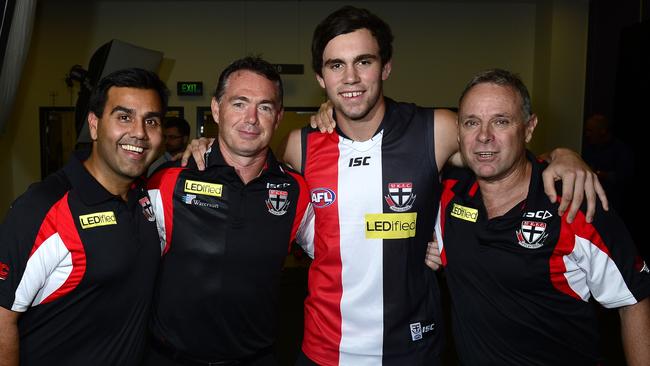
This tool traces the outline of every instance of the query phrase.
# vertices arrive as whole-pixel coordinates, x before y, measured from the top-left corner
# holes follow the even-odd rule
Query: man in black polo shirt
[[[163,140],[161,123],[167,104],[167,90],[163,82],[153,73],[139,69],[126,69],[112,73],[100,81],[90,98],[88,122],[93,143],[89,158],[80,154],[73,156],[65,167],[32,187],[14,202],[0,230],[0,365],[137,365],[141,360],[155,277],[162,249],[156,231],[155,219],[145,188],[139,178],[158,155]]]
[[[299,227],[311,217],[306,214],[309,199],[302,177],[279,164],[268,147],[271,137],[281,119],[283,90],[280,76],[270,64],[258,58],[247,57],[234,62],[222,72],[211,106],[214,119],[219,125],[218,138],[206,156],[207,168],[204,172],[193,168],[165,168],[153,175],[148,185],[165,251],[154,300],[152,327],[152,348],[145,361],[146,365],[276,365],[271,349],[275,340],[280,273],[291,241],[298,233]]]
[[[545,166],[526,150],[538,118],[532,113],[529,93],[519,78],[505,70],[489,70],[474,77],[460,97],[458,118],[460,151],[470,170],[452,171],[444,177],[439,220],[436,230],[452,300],[454,339],[462,363],[468,365],[597,365],[603,363],[598,348],[598,328],[593,306],[588,302],[592,297],[604,307],[619,309],[623,342],[628,365],[650,365],[650,271],[638,254],[621,220],[613,213],[604,211],[598,206],[592,223],[586,222],[584,205],[572,223],[557,214],[558,202],[549,202],[544,193],[541,174]]]

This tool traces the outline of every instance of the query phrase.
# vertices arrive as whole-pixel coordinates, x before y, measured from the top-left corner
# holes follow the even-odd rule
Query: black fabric
[[[37,268],[41,264],[27,263],[34,249],[43,250],[45,244],[38,246],[45,238],[55,243],[61,236],[57,251],[47,250],[43,259],[55,264],[59,252],[66,250],[70,252],[72,272],[64,286],[41,303],[32,304],[19,318],[20,344],[20,360],[22,365],[60,364],[65,365],[137,365],[141,360],[155,277],[160,258],[161,250],[154,219],[144,187],[135,185],[129,193],[127,202],[107,192],[85,169],[78,157],[73,157],[63,169],[34,185],[13,204],[0,230],[0,262],[10,264],[9,278],[0,282],[0,306],[10,309],[20,295],[15,292],[22,280],[25,270]],[[116,223],[95,227],[84,225],[83,216],[102,212],[113,212]],[[35,283],[27,287],[37,291]]]
[[[279,165],[271,153],[260,176],[244,185],[233,168],[225,163],[216,143],[208,157],[206,170],[172,168],[160,171],[151,178],[148,189],[160,191],[161,201],[153,204],[165,206],[165,229],[169,236],[169,250],[163,259],[155,299],[152,326],[153,335],[175,350],[194,359],[209,360],[240,360],[272,346],[277,332],[276,324],[280,277],[284,259],[288,252],[292,229],[304,212],[304,207],[298,208],[301,195],[305,206],[307,202],[306,192],[302,192],[298,180]],[[186,187],[187,181],[202,182],[219,188],[220,194],[210,195],[190,192]],[[288,206],[278,211],[273,205],[275,191],[285,192]]]
[[[592,226],[584,221],[584,206],[573,224],[566,224],[565,218],[557,215],[558,203],[550,203],[544,192],[541,175],[545,165],[537,162],[530,153],[527,157],[533,166],[527,198],[504,215],[489,219],[473,174],[468,170],[453,170],[447,173],[443,182],[442,214],[443,257],[446,261],[445,272],[451,295],[453,335],[459,358],[464,365],[596,365],[602,361],[599,355],[597,321],[592,303],[584,300],[571,289],[567,281],[574,279],[576,288],[589,289],[594,293],[595,286],[605,286],[610,282],[590,284],[577,280],[584,273],[593,272],[595,281],[600,276],[605,276],[600,263],[583,263],[585,269],[572,262],[573,255],[580,256],[577,234],[592,242],[602,241],[607,249],[598,249],[591,243],[591,255],[595,256],[602,250],[607,250],[633,295],[639,300],[650,294],[650,276],[635,264],[634,246],[620,221],[611,213],[606,213],[599,207]]]

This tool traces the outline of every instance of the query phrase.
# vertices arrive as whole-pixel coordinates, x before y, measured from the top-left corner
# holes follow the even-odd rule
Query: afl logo
[[[322,208],[326,207],[330,205],[334,202],[336,198],[336,194],[331,189],[325,188],[316,188],[311,191],[311,202],[315,208]]]

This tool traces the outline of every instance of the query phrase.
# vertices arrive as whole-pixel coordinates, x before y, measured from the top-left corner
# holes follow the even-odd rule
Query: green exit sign
[[[192,81],[190,82],[186,81],[182,82],[178,81],[177,84],[177,96],[203,96],[203,83],[198,81]]]

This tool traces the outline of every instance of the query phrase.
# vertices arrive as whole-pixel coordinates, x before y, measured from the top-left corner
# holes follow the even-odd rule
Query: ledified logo
[[[115,215],[113,211],[108,211],[104,212],[100,212],[89,214],[79,216],[80,223],[82,228],[85,229],[102,226],[113,225],[117,224]]]
[[[217,197],[222,197],[222,186],[223,185],[219,184],[197,181],[190,180],[186,180],[184,184],[184,192]]]

